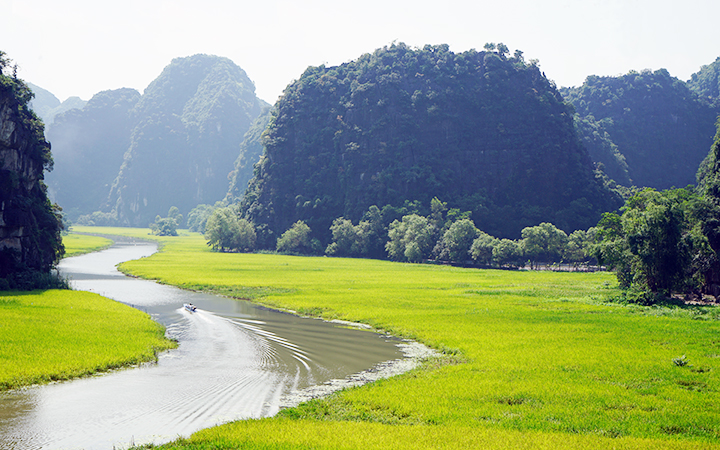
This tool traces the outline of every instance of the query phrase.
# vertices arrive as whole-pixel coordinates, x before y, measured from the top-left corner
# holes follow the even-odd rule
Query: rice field
[[[164,338],[164,328],[151,320],[147,314],[93,293],[64,290],[49,290],[26,292],[0,292],[0,391],[40,383],[73,378],[138,363],[155,360],[158,352],[174,347],[175,343]]]
[[[164,251],[149,258],[123,264],[120,269],[131,274],[190,289],[212,291],[310,315],[363,322],[396,335],[416,339],[444,352],[444,356],[413,372],[289,409],[270,419],[234,423],[196,433],[189,439],[169,444],[167,448],[700,448],[720,448],[720,314],[715,307],[630,307],[607,302],[618,293],[613,273],[566,273],[483,270],[356,259],[300,257],[266,254],[228,254],[211,252],[200,235],[159,238]]]
[[[72,233],[67,235],[62,236],[62,242],[65,248],[65,257],[77,256],[83,254],[104,249],[112,245],[112,241],[104,237]]]

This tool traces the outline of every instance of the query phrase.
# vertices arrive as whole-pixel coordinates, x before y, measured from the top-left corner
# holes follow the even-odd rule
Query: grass
[[[78,377],[142,362],[155,360],[158,352],[174,347],[175,343],[164,338],[164,328],[151,320],[147,314],[93,293],[67,290],[48,290],[27,292],[0,292],[0,391],[35,384]]]
[[[62,237],[62,242],[65,248],[65,257],[70,257],[101,250],[106,248],[112,245],[112,241],[104,237],[71,233]]]
[[[353,259],[297,257],[263,254],[228,254],[211,252],[200,235],[189,234],[174,238],[156,238],[164,245],[162,253],[120,266],[131,274],[190,289],[212,291],[298,312],[366,323],[397,335],[412,338],[443,351],[446,355],[411,373],[347,391],[285,411],[272,419],[238,422],[196,433],[189,439],[169,444],[168,448],[520,448],[720,448],[720,313],[711,307],[632,307],[606,303],[607,298],[618,295],[613,273],[566,273],[483,270]]]

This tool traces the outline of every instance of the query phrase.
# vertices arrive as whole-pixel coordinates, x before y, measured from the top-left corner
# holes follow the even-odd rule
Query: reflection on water
[[[362,371],[380,362],[401,357],[395,341],[379,334],[336,327],[320,320],[306,319],[237,301],[200,293],[189,292],[143,280],[126,277],[114,268],[119,262],[148,256],[156,250],[155,244],[119,242],[106,251],[65,259],[60,265],[61,272],[69,277],[73,288],[95,292],[141,309],[166,326],[168,336],[179,341],[179,348],[162,354],[157,363],[88,378],[8,392],[0,394],[0,449],[106,449],[150,442],[159,443],[188,435],[196,430],[232,420],[268,416],[278,412],[281,396],[290,391]],[[196,304],[198,312],[187,311],[182,306],[186,301]]]

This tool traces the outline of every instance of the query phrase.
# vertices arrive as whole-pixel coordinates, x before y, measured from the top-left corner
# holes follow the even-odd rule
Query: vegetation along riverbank
[[[116,368],[154,360],[158,352],[174,347],[176,343],[164,338],[164,327],[151,320],[148,314],[93,293],[61,289],[26,291],[0,291],[0,342],[0,391],[41,383],[78,377]],[[81,254],[107,246],[112,241],[102,238],[72,234],[63,239],[69,254]]]
[[[237,422],[196,433],[188,439],[168,444],[168,448],[621,448],[720,448],[718,377],[720,366],[719,314],[716,308],[678,305],[646,307],[611,302],[620,293],[613,273],[566,273],[464,269],[454,267],[395,263],[375,260],[211,252],[201,235],[190,234],[159,238],[164,251],[142,260],[123,263],[121,271],[189,289],[206,290],[311,315],[363,322],[396,335],[416,339],[444,352],[444,356],[413,372],[288,409],[271,419]],[[148,230],[76,227],[80,231],[148,236]]]

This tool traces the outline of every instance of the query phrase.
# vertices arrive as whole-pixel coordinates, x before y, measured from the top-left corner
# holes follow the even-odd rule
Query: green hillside
[[[478,227],[496,236],[517,237],[523,227],[549,220],[567,231],[595,225],[600,213],[618,206],[613,196],[596,180],[590,160],[573,127],[572,112],[555,87],[533,63],[525,63],[520,52],[509,58],[506,51],[452,53],[446,45],[413,49],[401,44],[383,48],[337,67],[311,67],[285,91],[276,106],[264,139],[265,150],[241,207],[246,217],[265,230],[265,245],[274,245],[273,239],[298,220],[304,220],[321,240],[327,240],[331,220],[341,216],[357,221],[371,204],[401,206],[407,201],[418,201],[427,207],[434,196],[447,203],[449,207],[470,211]]]
[[[603,163],[608,174],[621,184],[664,189],[694,184],[697,170],[713,142],[717,111],[700,100],[683,81],[671,76],[665,69],[654,71],[631,72],[619,77],[589,76],[581,87],[563,90],[566,97],[573,105],[579,117],[581,134],[595,162]]]

